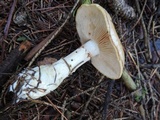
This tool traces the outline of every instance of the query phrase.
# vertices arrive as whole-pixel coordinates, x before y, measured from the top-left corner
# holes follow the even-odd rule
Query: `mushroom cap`
[[[117,34],[111,18],[107,11],[99,5],[97,4],[85,4],[81,5],[76,14],[76,26],[80,39],[81,43],[83,44],[92,39],[93,40],[97,43],[99,48],[100,54],[99,54],[90,59],[94,67],[107,77],[113,79],[117,79],[121,77],[123,71],[124,61],[124,52],[119,38]]]

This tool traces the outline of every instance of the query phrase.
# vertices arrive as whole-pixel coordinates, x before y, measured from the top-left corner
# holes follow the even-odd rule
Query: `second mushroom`
[[[15,102],[27,99],[36,99],[46,95],[57,88],[61,84],[63,80],[78,69],[83,64],[90,60],[94,67],[104,75],[109,78],[113,79],[117,79],[121,77],[123,69],[124,63],[124,54],[121,43],[115,29],[110,16],[104,8],[97,4],[83,4],[78,10],[76,16],[76,26],[80,39],[82,46],[75,50],[74,52],[52,64],[38,66],[30,69],[26,69],[19,74],[15,82],[10,86],[9,91],[16,93],[16,98]]]

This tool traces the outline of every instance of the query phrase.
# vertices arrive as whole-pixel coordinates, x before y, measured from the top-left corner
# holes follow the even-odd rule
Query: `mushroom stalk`
[[[48,65],[42,65],[38,67],[35,67],[30,69],[26,69],[19,74],[17,79],[14,84],[13,83],[10,87],[10,91],[12,91],[16,93],[17,99],[16,97],[16,102],[26,99],[36,99],[46,95],[47,94],[54,90],[61,84],[64,79],[74,72],[82,65],[91,59],[91,57],[93,57],[99,54],[99,50],[98,46],[96,42],[92,40],[91,40],[87,42],[79,48],[67,56],[52,64]]]

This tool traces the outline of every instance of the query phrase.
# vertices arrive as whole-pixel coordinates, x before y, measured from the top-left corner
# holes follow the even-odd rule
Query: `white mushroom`
[[[76,25],[78,33],[80,37],[81,42],[83,45],[79,48],[67,56],[63,58],[52,64],[44,65],[30,69],[26,69],[19,74],[16,81],[10,86],[10,91],[14,91],[17,97],[16,102],[21,100],[28,99],[36,99],[46,95],[57,88],[61,84],[63,80],[78,69],[82,65],[91,59],[92,64],[103,74],[107,77],[113,79],[117,79],[121,77],[123,69],[124,63],[124,54],[121,43],[118,36],[116,32],[110,16],[105,9],[100,6],[96,4],[83,4],[78,10],[76,16]]]

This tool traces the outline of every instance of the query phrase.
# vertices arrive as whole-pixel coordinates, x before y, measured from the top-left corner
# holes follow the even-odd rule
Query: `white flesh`
[[[87,42],[79,48],[67,56],[52,64],[46,65],[42,65],[38,67],[30,68],[32,69],[27,69],[23,71],[19,74],[17,79],[14,83],[14,84],[10,86],[10,91],[11,91],[15,92],[17,96],[16,101],[17,102],[21,100],[28,99],[36,99],[46,95],[47,94],[54,90],[61,84],[64,79],[74,72],[82,65],[91,59],[91,57],[93,57],[99,54],[99,49],[96,43],[92,40],[91,40]]]

